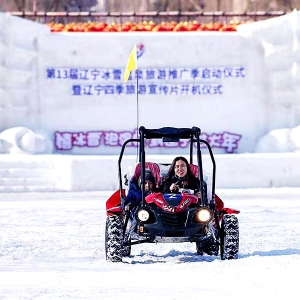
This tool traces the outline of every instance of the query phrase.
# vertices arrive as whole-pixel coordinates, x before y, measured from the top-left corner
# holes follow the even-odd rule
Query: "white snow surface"
[[[105,258],[105,202],[112,191],[71,193],[1,193],[0,206],[0,299],[150,299],[231,299],[296,299],[299,292],[297,275],[300,267],[300,188],[271,188],[267,189],[253,189],[217,190],[217,194],[224,200],[226,207],[239,209],[240,245],[239,260],[222,261],[219,256],[197,256],[194,243],[165,244],[146,244],[133,246],[131,256],[123,259],[121,263],[108,262]]]

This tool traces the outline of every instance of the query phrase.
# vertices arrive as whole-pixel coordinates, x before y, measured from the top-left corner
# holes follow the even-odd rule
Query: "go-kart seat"
[[[190,168],[191,171],[194,176],[198,178],[198,172],[199,174],[198,166],[197,165],[189,164]]]
[[[215,193],[215,197],[216,209],[217,211],[221,211],[224,207],[224,203]],[[199,174],[198,166],[196,165],[190,164],[190,169],[194,176],[198,178],[198,172]],[[206,195],[207,193],[207,185],[204,180],[205,186],[205,190],[204,188]]]

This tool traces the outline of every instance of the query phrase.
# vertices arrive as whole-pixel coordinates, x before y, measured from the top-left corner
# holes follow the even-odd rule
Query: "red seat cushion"
[[[159,186],[161,182],[160,168],[159,168],[158,164],[150,162],[145,162],[145,168],[151,171],[152,174],[155,180],[157,188]],[[135,168],[135,170],[132,179],[137,181],[140,178],[141,174],[141,165],[142,164],[138,163]]]

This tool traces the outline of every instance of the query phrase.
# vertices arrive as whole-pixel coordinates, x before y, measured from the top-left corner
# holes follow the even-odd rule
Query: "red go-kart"
[[[239,244],[239,226],[237,216],[238,210],[224,207],[224,203],[215,193],[215,184],[216,166],[212,150],[208,142],[200,139],[201,130],[197,127],[187,128],[179,128],[167,127],[156,129],[148,129],[139,127],[139,139],[129,139],[123,144],[118,161],[119,181],[119,188],[106,202],[107,217],[106,222],[105,239],[106,259],[113,262],[119,262],[124,257],[129,256],[133,245],[144,243],[170,243],[191,242],[196,244],[196,254],[201,255],[220,255],[222,260],[238,258]],[[199,198],[190,190],[182,190],[176,194],[163,194],[159,192],[146,195],[144,184],[146,168],[150,170],[155,178],[158,187],[163,182],[164,170],[169,167],[170,163],[162,164],[146,161],[145,144],[148,139],[162,139],[162,142],[177,142],[184,139],[188,139],[190,143],[189,161],[191,170],[199,180],[201,197]],[[137,180],[141,177],[141,189],[142,201],[135,207],[121,205],[126,198],[126,190],[123,186],[123,180],[121,164],[126,146],[133,142],[137,142],[139,151],[139,161],[136,165],[131,180]],[[208,149],[212,164],[212,173],[210,181],[204,173],[202,163],[201,144],[205,144]],[[196,150],[197,165],[193,163],[194,149]],[[126,178],[125,183],[130,179]]]

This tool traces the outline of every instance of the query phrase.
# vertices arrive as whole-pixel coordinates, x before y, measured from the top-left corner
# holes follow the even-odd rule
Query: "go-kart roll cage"
[[[142,198],[142,206],[146,205],[145,204],[145,158],[145,139],[161,139],[165,142],[177,142],[181,139],[190,139],[190,156],[189,163],[193,165],[193,147],[195,142],[197,146],[197,165],[199,170],[198,174],[198,178],[200,182],[200,190],[202,202],[202,206],[206,206],[215,207],[215,184],[216,166],[213,153],[209,144],[207,141],[200,139],[201,130],[197,127],[187,128],[181,128],[165,127],[157,129],[147,129],[142,126],[139,129],[139,139],[129,139],[125,141],[123,145],[119,156],[118,165],[119,184],[120,190],[120,196],[124,197],[123,193],[122,178],[121,163],[125,148],[128,143],[135,142],[139,143],[139,163],[141,163],[141,176]],[[209,204],[207,200],[204,196],[203,173],[202,158],[200,146],[200,142],[207,146],[212,163],[213,167],[212,182],[212,197]]]

